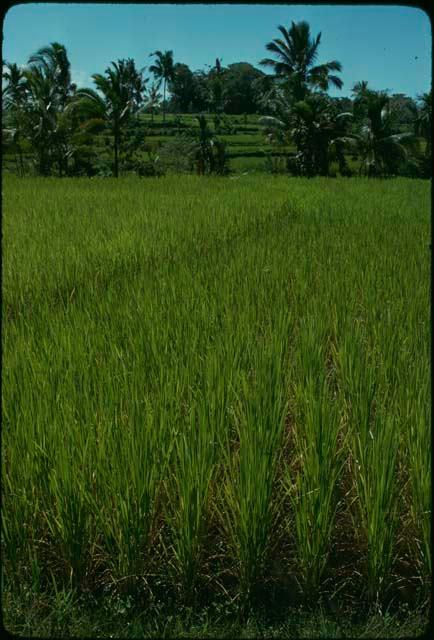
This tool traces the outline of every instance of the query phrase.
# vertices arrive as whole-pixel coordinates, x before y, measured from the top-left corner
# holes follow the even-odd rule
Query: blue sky
[[[431,82],[431,26],[428,16],[420,9],[402,6],[264,5],[186,5],[46,4],[31,3],[13,6],[6,14],[3,26],[3,59],[23,65],[38,48],[54,41],[66,45],[71,63],[73,80],[80,86],[92,86],[91,73],[103,72],[111,61],[132,56],[140,67],[151,64],[149,53],[157,49],[173,49],[175,61],[186,63],[194,70],[203,68],[221,56],[224,65],[245,60],[258,67],[259,60],[267,55],[264,44],[278,36],[277,25],[290,26],[291,21],[308,20],[314,33],[323,32],[317,63],[337,58],[342,63],[344,86],[341,92],[333,91],[333,95],[349,95],[354,82],[366,79],[374,89],[388,89],[393,93],[405,93],[412,96],[429,90]]]

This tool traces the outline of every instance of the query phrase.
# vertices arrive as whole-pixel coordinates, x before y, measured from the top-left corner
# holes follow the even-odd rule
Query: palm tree
[[[9,63],[5,61],[3,64],[3,70],[2,77],[7,83],[7,84],[3,91],[3,99],[5,109],[11,108],[22,107],[26,99],[26,81],[23,69],[19,67],[16,63]]]
[[[221,58],[216,58],[215,65],[211,67],[208,75],[209,97],[209,101],[216,117],[217,124],[220,122],[218,116],[224,109],[224,89],[223,82],[225,71],[221,64],[222,60]]]
[[[354,114],[360,121],[357,139],[359,148],[362,158],[360,173],[365,173],[369,176],[378,176],[397,172],[400,164],[409,158],[408,150],[415,146],[416,136],[411,133],[396,133],[396,119],[390,105],[390,99],[387,93],[383,91],[375,91],[368,88],[366,83],[359,83],[352,88],[356,96],[354,103]]]
[[[432,119],[432,90],[427,93],[422,94],[418,96],[419,105],[418,106],[418,112],[415,124],[415,134],[426,139],[426,153],[428,156],[431,152]]]
[[[274,75],[263,75],[252,81],[252,89],[254,93],[256,104],[265,115],[272,111],[272,104],[276,96],[281,88],[277,86]]]
[[[127,123],[132,115],[138,108],[141,101],[144,82],[141,78],[141,72],[136,69],[133,61],[129,59],[111,63],[113,68],[108,67],[105,71],[105,75],[96,74],[92,76],[98,91],[89,88],[76,90],[75,103],[81,116],[86,119],[88,128],[99,129],[105,126],[109,127],[114,139],[114,177],[119,177],[119,153],[123,128]]]
[[[163,122],[165,122],[166,104],[166,86],[168,81],[173,81],[175,75],[174,68],[173,51],[165,51],[164,53],[158,50],[150,54],[150,56],[156,56],[156,62],[149,67],[149,71],[154,74],[155,78],[163,81]]]
[[[281,24],[278,28],[283,38],[277,38],[267,44],[266,49],[275,55],[276,59],[268,58],[263,59],[259,64],[271,67],[278,78],[286,80],[291,91],[295,101],[303,100],[310,89],[317,87],[324,91],[328,90],[330,84],[340,89],[343,85],[342,80],[331,72],[340,72],[342,68],[341,64],[335,60],[314,66],[316,60],[321,39],[321,32],[314,39],[311,35],[309,24],[304,21],[297,23],[292,22],[289,31]]]
[[[273,102],[274,116],[261,117],[260,121],[270,140],[286,144],[294,140],[297,148],[294,170],[298,173],[310,177],[314,175],[328,175],[330,163],[332,156],[336,156],[342,174],[347,175],[349,171],[345,161],[344,148],[355,140],[349,129],[353,114],[345,112],[340,113],[332,103],[328,97],[320,94],[310,94],[303,100],[292,104],[286,100],[284,96],[277,96]]]
[[[155,121],[154,120],[154,116],[155,108],[160,104],[161,98],[161,93],[159,93],[160,82],[153,82],[149,90],[147,95],[146,108],[151,110],[151,122]]]
[[[26,131],[37,156],[39,174],[46,176],[51,174],[52,166],[56,153],[58,126],[58,94],[56,85],[52,82],[52,78],[45,73],[40,67],[32,66],[24,71],[28,95],[28,101],[25,112],[26,122]]]
[[[70,64],[65,46],[55,42],[47,46],[41,48],[33,55],[29,59],[29,64],[40,69],[48,79],[49,77],[55,86],[59,97],[60,107],[65,107],[68,99],[73,93],[75,89],[75,85],[71,83]]]
[[[196,151],[197,171],[199,176],[211,173],[215,173],[219,175],[226,175],[228,172],[226,146],[224,142],[215,137],[209,127],[205,116],[203,114],[196,116],[199,127],[198,132]]]
[[[145,68],[139,69],[136,68],[134,60],[130,58],[123,61],[119,61],[119,64],[122,65],[123,71],[126,81],[130,85],[132,98],[134,105],[134,110],[137,111],[143,102],[143,96],[146,89],[147,78],[144,78],[143,73]]]
[[[366,93],[366,92],[370,90],[368,87],[368,81],[364,80],[360,81],[359,81],[353,85],[352,92],[355,97],[355,102],[361,100]]]
[[[40,80],[44,77],[44,84],[52,86],[50,108],[54,114],[53,131],[51,137],[57,159],[59,174],[68,173],[68,157],[71,153],[71,141],[72,129],[67,107],[76,90],[76,85],[71,82],[71,67],[65,46],[57,42],[53,42],[49,45],[41,48],[29,58],[29,69],[36,81],[34,85],[34,91],[42,87]]]
[[[419,105],[418,112],[415,123],[415,132],[417,136],[422,136],[425,140],[426,144],[421,166],[421,176],[429,178],[432,174],[432,142],[431,138],[432,134],[432,89],[427,93],[425,93],[418,96]]]
[[[17,64],[13,63],[4,62],[2,77],[7,83],[3,93],[3,106],[5,110],[11,117],[12,129],[6,130],[10,135],[15,147],[18,151],[19,163],[19,171],[22,176],[24,173],[24,167],[22,150],[21,145],[21,135],[23,130],[24,124],[23,120],[25,107],[27,99],[27,87],[26,78],[24,72]]]

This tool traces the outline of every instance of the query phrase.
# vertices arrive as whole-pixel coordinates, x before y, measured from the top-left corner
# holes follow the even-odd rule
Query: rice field
[[[260,590],[281,589],[288,601],[336,593],[376,604],[425,594],[431,577],[430,300],[430,184],[419,180],[293,179],[256,175],[231,180],[190,176],[155,179],[20,179],[6,175],[3,181],[2,304],[2,546],[5,580],[27,582],[37,590],[57,583],[95,591],[105,587],[124,593],[159,593],[192,603],[203,594],[221,594],[245,608]]]

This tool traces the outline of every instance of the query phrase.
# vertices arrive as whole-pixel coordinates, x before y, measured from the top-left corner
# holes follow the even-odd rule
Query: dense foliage
[[[118,175],[129,172],[145,175],[158,175],[175,165],[171,160],[166,167],[149,151],[148,137],[153,133],[154,115],[162,111],[161,135],[173,134],[173,125],[188,138],[187,146],[195,139],[198,151],[192,167],[202,174],[200,120],[190,120],[190,126],[181,126],[181,114],[208,114],[207,127],[213,126],[214,151],[219,152],[226,142],[218,135],[234,133],[233,116],[243,116],[246,124],[248,115],[264,116],[263,140],[269,141],[271,156],[286,156],[285,170],[295,175],[330,175],[333,162],[340,174],[346,176],[356,172],[378,177],[396,175],[429,177],[431,173],[431,92],[421,95],[417,102],[401,94],[392,95],[368,89],[365,80],[355,84],[352,98],[332,99],[327,93],[330,86],[342,89],[341,62],[334,60],[318,63],[321,35],[313,35],[307,22],[302,21],[287,28],[279,25],[280,36],[265,46],[271,57],[263,59],[260,64],[271,69],[271,76],[243,61],[225,67],[220,57],[206,70],[192,71],[186,64],[175,61],[173,51],[156,51],[150,54],[155,59],[148,69],[154,80],[151,84],[144,74],[146,68],[138,69],[132,59],[112,62],[103,75],[93,74],[95,89],[77,87],[71,82],[70,65],[65,47],[57,42],[42,48],[29,58],[28,68],[23,69],[12,63],[5,63],[3,71],[3,150],[7,158],[15,158],[14,170],[21,175],[28,173],[63,176],[86,175]],[[110,159],[103,160],[98,148],[103,141],[112,148]],[[213,172],[215,163],[208,162],[205,173]],[[356,169],[349,158],[360,161]],[[166,149],[157,158],[168,156]],[[176,118],[169,122],[168,112]]]

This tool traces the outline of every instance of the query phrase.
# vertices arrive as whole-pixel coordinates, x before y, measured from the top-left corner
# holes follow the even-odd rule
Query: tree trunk
[[[39,156],[39,174],[42,176],[49,176],[51,173],[51,163],[45,148],[39,148],[38,152]]]
[[[23,177],[24,175],[24,168],[23,153],[21,147],[19,140],[17,145],[18,147],[19,164],[20,170],[20,176]]]
[[[164,78],[163,89],[163,124],[165,123],[165,119],[166,103],[166,78]]]
[[[114,177],[118,179],[119,171],[119,133],[116,129],[114,136]]]
[[[23,160],[22,151],[19,145],[20,144],[17,145],[18,149],[18,153],[19,154],[15,153],[15,159],[16,163],[17,173],[20,177],[24,177],[24,171]]]

